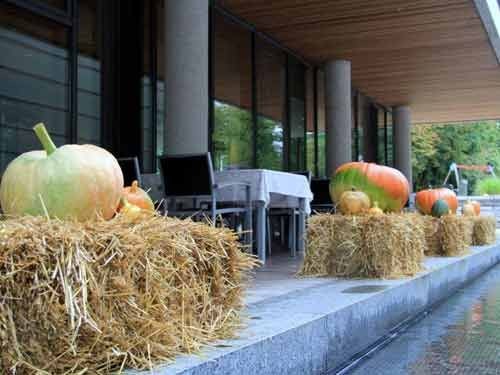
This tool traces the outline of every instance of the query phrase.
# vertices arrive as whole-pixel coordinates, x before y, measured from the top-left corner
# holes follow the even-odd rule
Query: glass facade
[[[213,102],[211,147],[214,158],[215,169],[256,167],[277,170],[287,170],[296,171],[306,169],[306,66],[265,37],[252,31],[245,25],[214,9],[212,20],[212,94]]]
[[[324,177],[327,175],[326,168],[326,124],[325,101],[325,83],[324,72],[317,70],[317,101],[316,106],[317,128],[317,160],[318,170],[316,176],[320,177]]]
[[[62,145],[70,140],[69,114],[70,108],[70,69],[68,48],[69,32],[67,28],[40,17],[2,3],[0,7],[0,47],[2,51],[0,62],[0,170],[4,170],[7,164],[19,154],[34,149],[41,149],[32,129],[35,123],[44,122],[56,145]]]
[[[306,86],[305,76],[306,70],[304,66],[289,55],[288,60],[288,107],[289,121],[288,157],[288,170],[293,171],[301,171],[305,170],[306,155],[305,153],[306,145],[305,141],[306,129]]]
[[[253,147],[252,92],[252,36],[249,31],[216,12],[213,19],[213,50],[212,54],[213,76],[213,129],[212,140],[213,160],[216,169],[235,168],[243,168],[252,166],[254,157]]]
[[[284,170],[285,125],[286,121],[286,55],[274,46],[259,37],[255,37],[255,49],[256,97],[257,101],[256,106],[257,121],[256,138],[256,167],[277,170]]]
[[[394,165],[394,149],[393,144],[394,140],[393,133],[393,125],[392,112],[387,110],[386,115],[386,128],[387,136],[386,140],[387,152],[387,161],[386,165],[393,167]]]
[[[377,107],[377,164],[387,165],[386,150],[386,138],[385,113],[385,109]]]
[[[0,170],[4,169],[10,160],[25,151],[40,148],[32,130],[34,123],[44,121],[56,144],[73,143],[89,143],[101,145],[119,156],[139,156],[143,173],[157,171],[157,157],[168,151],[164,147],[165,128],[164,33],[165,0],[146,0],[140,3],[130,0],[121,0],[119,13],[115,3],[96,0],[48,1],[30,0],[14,5],[0,4],[0,46],[4,52],[0,59]],[[235,168],[262,168],[293,171],[311,170],[315,176],[326,176],[325,77],[320,69],[308,66],[293,54],[266,36],[227,14],[214,5],[211,12],[211,82],[211,133],[210,148],[216,169]],[[374,103],[353,89],[353,159],[358,160],[365,152],[364,135],[373,115],[365,110]],[[391,114],[379,108],[377,114],[377,161],[391,165],[393,159]],[[134,61],[126,61],[125,56],[138,56]],[[122,24],[131,25],[124,31]],[[69,12],[74,9],[77,17]],[[29,3],[39,6],[23,6]]]
[[[78,92],[77,96],[78,104],[78,113],[77,142],[82,143],[101,144],[101,67],[101,59],[98,40],[99,30],[98,22],[99,16],[98,0],[80,0],[78,3],[79,8],[78,12],[79,16],[78,51],[78,80],[77,78]]]
[[[143,51],[142,72],[140,79],[141,83],[141,122],[142,128],[141,149],[143,169],[148,172],[152,172],[158,169],[157,157],[164,154],[164,138],[165,106],[163,69],[164,59],[164,0],[143,0],[144,8],[143,16],[142,47]]]

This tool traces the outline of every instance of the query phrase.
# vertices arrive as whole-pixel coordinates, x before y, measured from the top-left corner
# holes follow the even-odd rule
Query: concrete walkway
[[[475,278],[500,261],[500,243],[496,245],[473,249],[470,255],[453,258],[427,258],[425,262],[426,270],[413,278],[398,280],[341,280],[330,278],[313,278],[299,279],[294,277],[301,260],[275,256],[267,265],[257,272],[246,297],[248,318],[246,327],[237,339],[224,341],[204,350],[201,356],[181,356],[173,364],[155,369],[154,374],[168,375],[179,374],[187,375],[234,374],[240,375],[323,374],[348,362],[352,357],[366,349],[401,323],[447,297],[466,283]]]

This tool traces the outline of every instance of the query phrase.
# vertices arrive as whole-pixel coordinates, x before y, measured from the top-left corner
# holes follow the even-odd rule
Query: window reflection
[[[323,71],[318,71],[317,92],[317,112],[318,132],[317,136],[318,140],[318,170],[319,176],[326,176],[326,130],[325,107],[325,79]]]
[[[49,6],[55,8],[62,10],[66,10],[66,0],[35,0],[37,1],[44,4]]]
[[[315,142],[314,115],[314,101],[313,97],[314,89],[314,70],[310,67],[306,72],[306,169],[310,171],[316,176],[316,159]]]
[[[394,157],[393,138],[393,127],[392,112],[388,111],[387,112],[387,165],[390,166],[394,166]]]
[[[377,112],[377,150],[377,161],[379,164],[386,165],[387,163],[386,157],[385,140],[385,110],[380,108],[379,108]]]
[[[276,170],[282,170],[284,167],[283,163],[284,147],[284,131],[283,122],[285,111],[285,90],[286,68],[286,57],[284,53],[260,38],[256,39],[256,74],[257,110],[258,114],[257,123],[257,164],[259,168],[264,168]]]
[[[214,16],[214,41],[213,60],[214,70],[213,74],[214,94],[214,125],[212,140],[215,169],[251,167],[253,158],[252,113],[252,84],[251,79],[252,75],[251,56],[251,33],[216,12]]]
[[[40,149],[40,145],[32,131],[33,124],[43,121],[57,146],[68,142],[69,78],[69,70],[67,45],[68,31],[63,27],[10,6],[0,3],[0,47],[2,54],[0,69],[0,170],[4,169],[8,163],[18,155],[29,150]]]
[[[144,18],[143,27],[143,54],[141,82],[141,109],[142,137],[141,148],[143,169],[147,172],[153,172],[156,158],[164,154],[165,91],[163,64],[164,60],[164,0],[145,0],[143,3],[144,10],[143,14]],[[154,99],[156,102],[156,113],[152,114],[154,110],[153,105]],[[156,84],[153,80],[156,75]]]
[[[97,0],[82,0],[78,1],[79,11],[78,58],[78,124],[77,131],[78,143],[82,143],[101,144],[101,110],[100,106],[101,82],[101,62],[98,38],[98,7]]]
[[[289,116],[290,136],[289,159],[289,169],[292,171],[301,171],[305,169],[305,157],[304,153],[305,147],[305,75],[305,67],[300,63],[289,57],[288,73],[289,73],[288,81],[289,91]]]

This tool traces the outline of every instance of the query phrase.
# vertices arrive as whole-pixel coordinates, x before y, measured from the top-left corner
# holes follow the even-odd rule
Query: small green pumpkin
[[[432,216],[440,218],[441,216],[449,214],[450,210],[448,203],[445,200],[439,199],[433,204],[431,212]]]

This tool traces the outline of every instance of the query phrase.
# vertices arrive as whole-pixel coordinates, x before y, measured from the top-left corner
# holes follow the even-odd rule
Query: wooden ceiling
[[[472,0],[250,0],[219,0],[222,6],[274,38],[312,63],[320,64],[332,59],[346,59],[352,61],[352,75],[353,85],[378,102],[387,106],[406,104],[411,105],[413,122],[418,123],[500,118],[500,68],[483,25]]]

